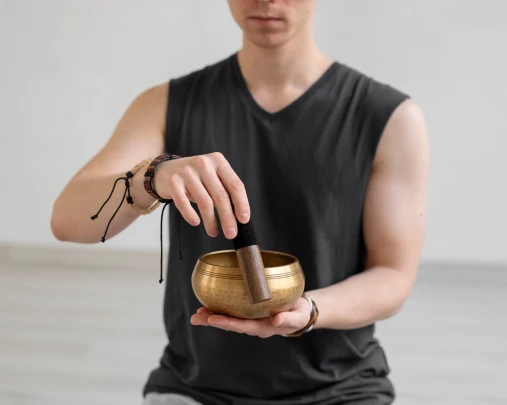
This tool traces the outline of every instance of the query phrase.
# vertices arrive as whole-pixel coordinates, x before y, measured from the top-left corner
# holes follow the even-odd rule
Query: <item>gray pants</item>
[[[202,405],[202,404],[187,396],[182,395],[178,394],[166,394],[152,393],[148,393],[144,399],[142,405]]]

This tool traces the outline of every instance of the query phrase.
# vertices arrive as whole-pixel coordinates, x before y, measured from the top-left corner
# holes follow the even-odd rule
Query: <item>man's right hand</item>
[[[240,179],[224,156],[218,152],[200,155],[161,162],[155,173],[154,186],[160,196],[165,199],[173,199],[175,205],[189,225],[198,226],[200,223],[200,218],[190,202],[196,203],[198,207],[208,235],[214,237],[218,236],[218,226],[215,211],[216,207],[224,234],[227,239],[233,239],[237,234],[237,225],[236,218],[242,223],[247,223],[250,218],[250,208],[244,184]],[[234,206],[234,210],[231,204],[231,199]]]
[[[110,193],[115,180],[122,176],[139,162],[151,156],[157,156],[165,152],[165,136],[177,138],[178,134],[165,134],[165,128],[169,83],[146,90],[134,100],[123,116],[109,141],[90,161],[75,174],[55,201],[51,221],[51,229],[58,240],[85,243],[99,243],[107,226],[109,239],[121,232],[140,216],[124,203],[112,222],[108,223],[123,195],[123,188],[118,186],[111,197],[111,203],[106,205],[97,219],[91,222],[90,217],[96,213]],[[236,216],[241,223],[248,223],[250,216],[250,208],[243,184],[222,154],[212,153],[162,162],[155,172],[154,186],[161,198],[174,199],[175,205],[187,222],[196,226],[200,224],[200,218],[190,202],[197,204],[207,232],[212,237],[218,236],[218,226],[214,210],[215,206],[226,238],[232,239],[236,236],[237,228]],[[141,209],[149,208],[156,200],[145,192],[143,185],[144,167],[131,180],[131,193],[135,205]],[[231,204],[231,199],[235,208],[234,213]]]

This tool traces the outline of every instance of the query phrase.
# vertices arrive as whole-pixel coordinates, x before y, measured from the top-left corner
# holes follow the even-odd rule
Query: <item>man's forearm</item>
[[[120,203],[125,190],[125,184],[123,180],[119,181],[109,203],[104,208],[96,220],[92,221],[90,217],[96,213],[109,194],[116,179],[122,177],[125,173],[119,173],[115,175],[93,176],[80,176],[72,180],[60,195],[54,204],[51,222],[52,231],[57,238],[62,241],[85,243],[96,243],[100,241],[110,219]],[[137,207],[144,210],[156,200],[143,190],[143,172],[139,171],[130,181],[131,187],[131,194]],[[113,237],[127,227],[139,216],[124,202],[111,225],[108,231],[108,239]]]
[[[404,273],[395,269],[384,267],[374,267],[334,285],[324,288],[307,292],[307,295],[313,299],[319,309],[319,318],[314,328],[343,329],[354,329],[369,325],[379,320],[387,318],[393,315],[401,308],[408,297],[413,283]]]

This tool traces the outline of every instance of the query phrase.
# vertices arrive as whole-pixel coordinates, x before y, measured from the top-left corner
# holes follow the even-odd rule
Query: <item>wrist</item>
[[[314,329],[316,323],[318,318],[319,312],[316,304],[310,297],[303,293],[302,297],[308,301],[309,305],[309,313],[310,311],[309,319],[306,325],[302,328],[292,333],[282,336],[289,337],[297,337],[309,332]]]
[[[317,290],[311,290],[313,291],[305,292],[305,295],[311,299],[314,306],[315,306],[318,313],[316,318],[313,323],[313,330],[322,328],[322,315],[320,310],[322,305],[322,301],[319,296],[320,295],[316,294]]]
[[[160,190],[160,180],[161,176],[156,173],[160,173],[160,169],[164,163],[166,163],[171,160],[179,159],[182,156],[171,154],[164,154],[156,157],[148,166],[145,172],[143,185],[146,192],[157,200],[163,203],[171,203],[172,201],[171,196],[168,196],[165,192],[165,190]],[[164,196],[160,195],[157,190],[164,192]],[[158,184],[159,188],[156,188]]]
[[[164,183],[167,183],[164,179],[164,175],[167,168],[166,166],[172,163],[168,160],[164,161],[161,161],[156,167],[153,174],[151,181],[151,188],[155,194],[159,196],[164,199],[172,199],[172,197],[168,191],[169,190],[165,190]]]
[[[130,186],[131,194],[136,206],[140,209],[146,209],[151,206],[157,200],[146,192],[143,185],[144,179],[144,171],[147,165],[134,174],[134,175],[130,180]]]

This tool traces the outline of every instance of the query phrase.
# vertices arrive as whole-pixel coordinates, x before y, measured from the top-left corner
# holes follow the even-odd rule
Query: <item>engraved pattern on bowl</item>
[[[280,252],[261,250],[266,275],[271,293],[271,300],[252,305],[248,298],[235,250],[227,250],[214,252],[201,256],[196,263],[192,276],[192,287],[197,298],[203,306],[207,307],[210,311],[240,318],[257,319],[269,317],[289,309],[303,293],[305,285],[305,277],[298,259],[294,256]]]

